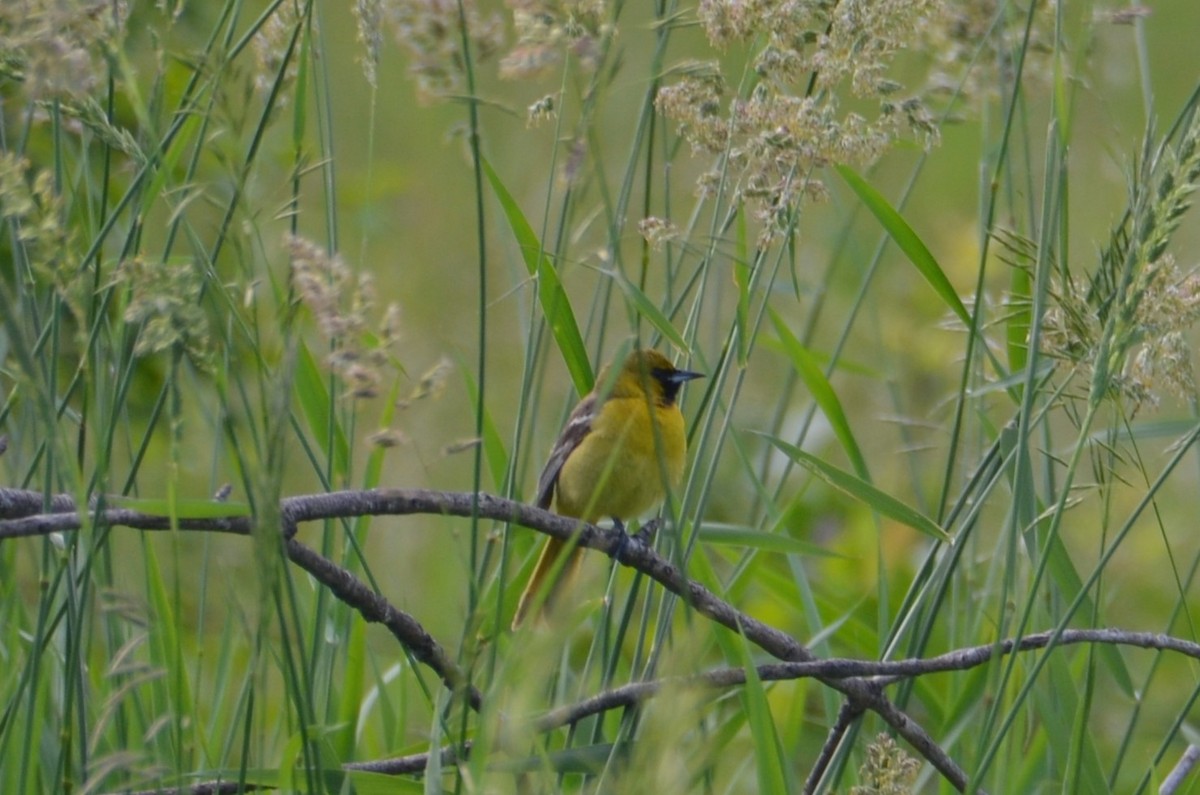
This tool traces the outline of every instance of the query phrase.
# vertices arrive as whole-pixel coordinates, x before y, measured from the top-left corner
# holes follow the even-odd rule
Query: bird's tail
[[[560,567],[557,562],[569,544],[556,538],[548,538],[541,552],[534,569],[521,595],[511,625],[513,630],[518,629],[528,617],[536,602],[541,604],[537,612],[539,619],[545,617],[561,594],[565,584],[578,568],[582,557],[581,551],[577,546],[571,549],[565,562]]]

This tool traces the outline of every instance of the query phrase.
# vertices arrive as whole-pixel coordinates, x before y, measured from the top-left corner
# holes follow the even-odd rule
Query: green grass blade
[[[1070,733],[1070,747],[1067,765],[1068,776],[1064,779],[1062,793],[1085,792],[1105,792],[1109,790],[1096,745],[1088,725],[1095,714],[1093,710],[1097,672],[1097,667],[1094,663],[1095,647],[1088,649],[1080,666],[1083,670],[1079,672],[1070,672],[1068,663],[1060,656],[1051,661],[1052,666],[1057,662],[1058,670],[1052,669],[1052,677],[1079,692]]]
[[[214,500],[196,499],[165,499],[114,497],[109,502],[115,507],[133,510],[148,514],[165,516],[172,515],[179,519],[204,519],[245,516],[251,515],[250,504],[242,502],[222,502]]]
[[[537,236],[514,198],[508,191],[486,158],[482,160],[483,170],[500,204],[529,272],[537,281],[537,294],[546,320],[579,395],[587,394],[593,387],[594,376],[571,304],[558,276]]]
[[[691,347],[675,328],[665,314],[647,297],[645,293],[629,280],[619,273],[610,272],[622,292],[641,318],[645,319],[654,328],[672,343],[680,351],[689,351]]]
[[[754,549],[785,554],[799,554],[824,557],[844,558],[844,556],[820,546],[794,538],[781,532],[762,531],[740,526],[713,524],[706,524],[697,532],[702,542],[715,545],[727,545],[742,549]]]
[[[958,318],[965,324],[971,325],[970,316],[939,264],[917,234],[895,208],[872,186],[852,169],[844,165],[837,165],[836,169],[841,177],[875,216],[892,239]]]
[[[1005,323],[1005,338],[1010,372],[1017,373],[1025,369],[1028,358],[1028,344],[1032,312],[1032,278],[1028,271],[1020,268],[1013,268],[1011,272],[1007,316]]]
[[[757,673],[748,642],[739,636],[740,663],[746,672],[746,681],[740,696],[746,712],[747,723],[753,738],[754,753],[758,776],[758,792],[783,795],[797,791],[788,781],[790,768],[786,763],[786,759],[771,712],[764,685]]]
[[[767,309],[781,341],[796,371],[830,423],[835,434],[846,453],[856,474],[862,480],[870,484],[871,479],[866,462],[861,452],[839,398],[814,358],[773,309]]]
[[[738,352],[738,365],[744,367],[749,357],[749,338],[747,333],[750,323],[750,285],[752,278],[752,269],[750,265],[747,240],[748,236],[745,212],[739,212],[736,221],[736,254],[732,260],[733,276],[738,292],[737,310],[736,315]]]
[[[334,477],[346,472],[349,458],[349,444],[340,423],[336,422],[331,399],[326,382],[314,357],[306,344],[301,340],[297,346],[294,393],[304,417],[316,442],[327,458],[332,458]],[[329,450],[332,437],[333,450]]]
[[[353,792],[357,795],[419,795],[425,792],[422,780],[401,776],[363,771],[351,771],[346,775],[353,787]]]
[[[365,668],[368,657],[366,646],[366,623],[356,616],[349,621],[349,633],[345,650],[345,661],[342,678],[337,689],[337,726],[330,739],[337,757],[343,760],[354,758],[357,723],[365,693]]]
[[[759,434],[790,458],[829,484],[857,499],[882,515],[941,541],[947,541],[951,538],[936,522],[895,498],[852,474],[829,464],[791,444],[764,434]]]
[[[502,437],[491,413],[485,405],[483,413],[483,436],[480,442],[483,446],[484,458],[493,479],[493,487],[499,489],[505,483],[507,470],[509,465],[509,455]],[[479,393],[472,368],[459,358],[459,370],[463,377],[468,397],[473,405],[478,405]]]

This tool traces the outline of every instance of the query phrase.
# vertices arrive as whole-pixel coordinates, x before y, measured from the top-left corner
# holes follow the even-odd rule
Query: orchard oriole
[[[598,393],[610,382],[609,367],[601,371],[594,388],[572,411],[539,478],[536,505],[548,510],[553,500],[558,514],[592,523],[609,516],[617,523],[643,513],[663,498],[668,487],[677,487],[683,474],[686,451],[684,420],[676,401],[681,385],[703,374],[678,369],[662,354],[653,350],[635,350],[626,357],[607,394]],[[520,600],[511,626],[519,628],[536,598],[541,597],[547,607],[553,600],[565,574],[549,586],[545,582],[568,543],[551,537],[545,544]],[[564,567],[568,572],[578,564],[580,550],[574,549]]]

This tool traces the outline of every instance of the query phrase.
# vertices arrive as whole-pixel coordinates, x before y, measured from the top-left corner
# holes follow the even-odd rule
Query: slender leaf
[[[587,394],[593,386],[594,376],[570,301],[557,274],[534,231],[517,203],[487,160],[483,158],[482,165],[486,176],[499,202],[520,249],[529,273],[537,279],[537,292],[544,316],[579,394]]]
[[[111,506],[137,511],[148,514],[165,516],[172,515],[179,519],[203,519],[246,516],[251,514],[250,505],[242,502],[222,502],[214,500],[192,499],[177,499],[173,500],[146,498],[110,497]]]
[[[495,488],[501,488],[505,481],[509,462],[509,456],[502,437],[489,409],[485,405],[483,415],[483,436],[480,442],[483,446],[484,459],[487,463]],[[472,405],[478,405],[479,396],[473,370],[460,359],[459,370],[463,377],[468,397]]]
[[[335,476],[346,472],[349,455],[349,445],[341,425],[336,421],[326,380],[307,345],[301,340],[297,346],[294,391],[302,412],[316,443],[325,455],[331,458]],[[329,450],[332,424],[333,451]]]
[[[827,557],[844,557],[823,547],[797,539],[782,533],[760,531],[738,526],[707,524],[699,530],[700,541],[711,544],[733,546],[787,554],[800,554]]]
[[[747,722],[754,740],[753,746],[758,775],[758,792],[784,795],[795,791],[788,781],[790,771],[771,712],[764,684],[758,675],[748,643],[744,637],[739,636],[741,657],[739,663],[746,672],[746,681],[742,689],[741,698],[745,707]]]
[[[791,444],[764,434],[760,434],[794,461],[836,488],[854,497],[882,515],[939,540],[946,541],[951,537],[936,522],[888,494],[850,473],[833,466]]]
[[[683,351],[687,351],[691,348],[663,312],[648,298],[642,290],[621,274],[609,271],[609,273],[640,316],[648,322],[677,348]]]
[[[859,478],[869,483],[871,479],[867,466],[836,392],[812,356],[773,309],[769,309],[771,319],[796,371],[825,415]]]
[[[842,178],[876,217],[892,239],[929,283],[948,306],[963,323],[970,325],[970,316],[953,287],[934,257],[917,234],[895,208],[872,186],[856,172],[847,166],[839,164],[836,169]]]

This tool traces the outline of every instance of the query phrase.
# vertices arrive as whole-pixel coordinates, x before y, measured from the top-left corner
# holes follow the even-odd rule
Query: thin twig
[[[427,665],[439,675],[448,688],[456,690],[466,687],[468,705],[477,711],[482,707],[482,696],[476,687],[466,685],[466,677],[445,651],[417,620],[407,613],[396,608],[346,569],[334,563],[295,539],[289,539],[287,543],[287,552],[290,559],[329,588],[336,597],[355,608],[369,622],[381,623],[421,662]]]
[[[817,758],[814,762],[804,784],[803,792],[807,795],[815,792],[818,785],[833,759],[837,748],[842,741],[852,724],[860,718],[863,710],[854,708],[850,702],[845,702],[840,709],[833,726],[831,726]]]
[[[959,650],[933,658],[892,661],[869,661],[839,658],[797,663],[768,663],[755,666],[760,681],[785,681],[807,678],[875,677],[871,681],[883,685],[928,674],[966,670],[986,664],[993,656],[1044,648],[1054,633],[1049,631],[1021,638],[1018,643],[1011,640]],[[632,706],[648,701],[664,691],[689,688],[718,690],[746,684],[746,669],[729,667],[711,670],[697,675],[673,677],[632,683],[610,689],[572,704],[556,708],[533,720],[534,731],[544,732],[571,725],[600,713]],[[1162,634],[1106,629],[1069,629],[1061,633],[1056,645],[1103,644],[1172,651],[1200,660],[1200,645]],[[805,785],[805,792],[812,791],[828,762],[823,757],[830,755],[848,728],[862,713],[847,702],[843,706]],[[420,753],[402,757],[349,764],[345,768],[393,774],[424,771],[430,754]],[[1175,769],[1184,776],[1200,758],[1200,748],[1196,748],[1197,760],[1182,759]],[[444,761],[456,759],[453,745],[441,749]]]
[[[421,773],[427,769],[430,756],[430,751],[401,757],[344,764],[343,769],[348,770],[372,772],[381,774],[394,775]],[[469,740],[461,746],[445,746],[439,750],[442,765],[454,765],[469,754],[472,744]]]

